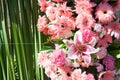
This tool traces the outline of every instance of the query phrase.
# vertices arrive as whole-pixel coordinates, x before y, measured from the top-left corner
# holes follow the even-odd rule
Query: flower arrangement
[[[46,35],[50,35],[49,43],[50,41],[51,46],[54,45],[52,49],[45,50],[40,52],[38,56],[38,61],[39,65],[45,69],[45,74],[53,80],[120,80],[120,72],[119,59],[120,37],[120,24],[119,19],[115,14],[116,12],[120,10],[120,0],[102,0],[95,2],[96,1],[84,0],[38,0],[38,4],[40,7],[40,11],[44,14],[39,16],[37,25],[38,31],[42,32]]]

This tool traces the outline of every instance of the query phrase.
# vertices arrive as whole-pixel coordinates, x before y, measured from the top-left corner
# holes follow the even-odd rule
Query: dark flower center
[[[105,14],[107,14],[107,11],[102,12]]]
[[[67,76],[70,76],[70,73],[68,71]]]
[[[62,23],[61,27],[64,28],[65,27]]]

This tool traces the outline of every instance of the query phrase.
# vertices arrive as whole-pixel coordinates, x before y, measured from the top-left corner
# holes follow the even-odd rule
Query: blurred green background
[[[39,52],[41,49],[41,42],[44,42],[44,38],[43,36],[41,41],[41,36],[40,32],[37,31],[36,26],[39,13],[39,8],[37,4],[37,0],[0,0],[0,80],[49,80],[44,76],[43,71],[43,69],[38,66],[37,61],[37,56]]]

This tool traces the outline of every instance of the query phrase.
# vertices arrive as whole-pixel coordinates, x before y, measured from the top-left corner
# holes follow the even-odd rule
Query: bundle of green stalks
[[[0,80],[48,80],[43,72],[43,69],[38,66],[37,60],[37,56],[39,52],[41,49],[41,43],[45,42],[45,40],[44,36],[39,33],[36,28],[36,26],[39,13],[40,15],[39,9],[37,4],[37,0],[0,0]],[[40,37],[43,36],[42,38]]]

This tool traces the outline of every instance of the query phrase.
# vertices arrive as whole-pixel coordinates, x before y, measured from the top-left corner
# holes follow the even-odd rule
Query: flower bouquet
[[[120,53],[120,42],[119,44],[120,38],[120,25],[119,18],[116,13],[120,10],[120,0],[101,0],[103,1],[89,0],[38,0],[38,4],[40,7],[41,15],[39,16],[37,25],[38,31],[42,32],[46,35],[49,35],[48,40],[51,49],[41,50],[38,56],[38,61],[39,65],[45,69],[45,74],[52,80],[120,80],[120,67],[119,63]]]

